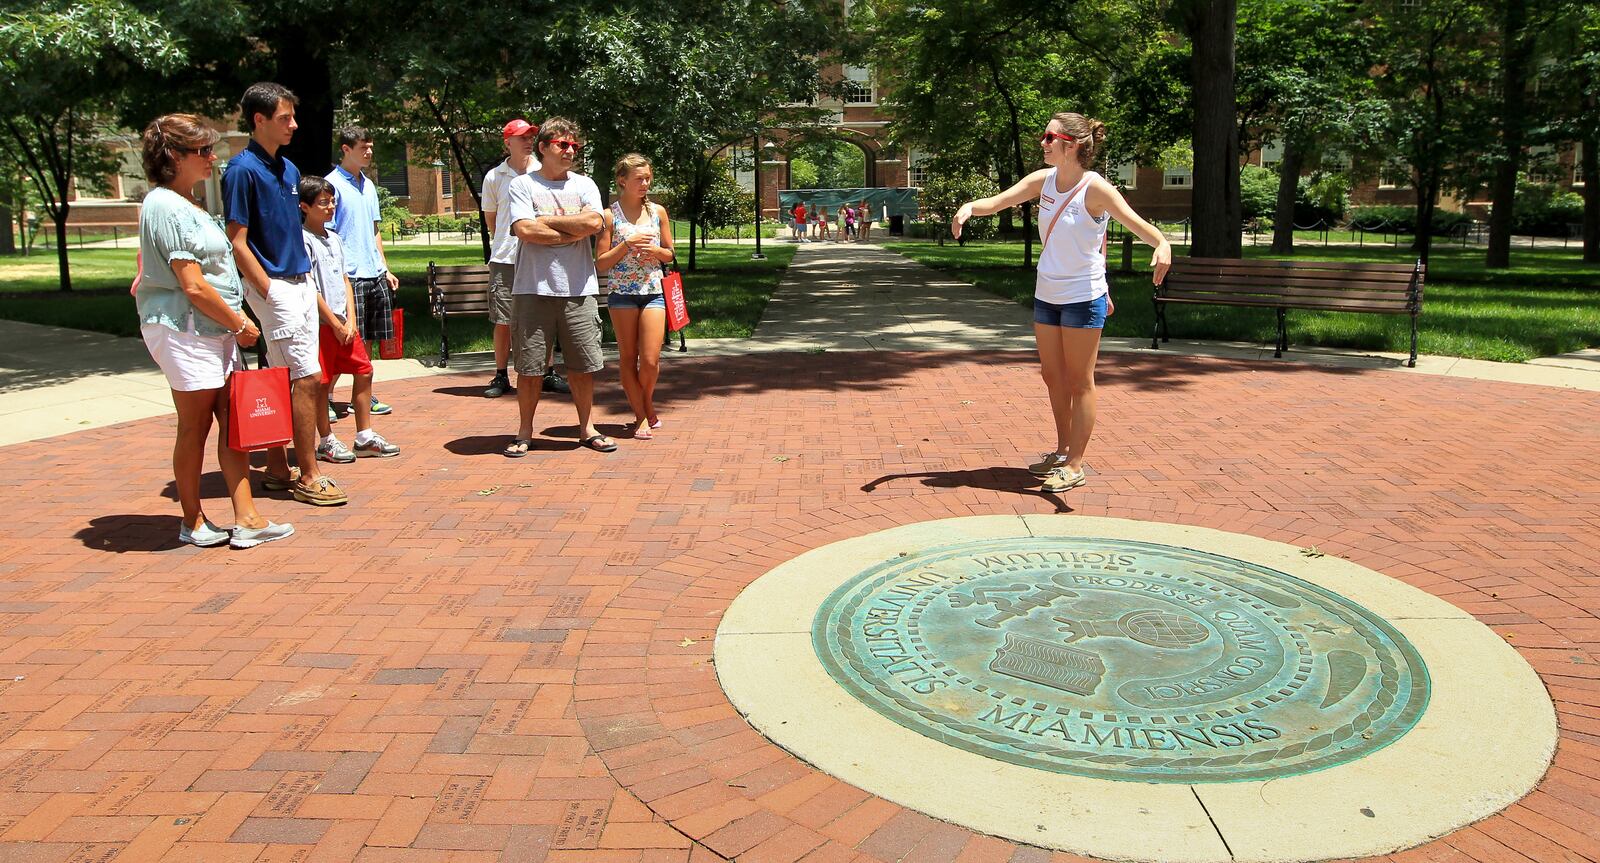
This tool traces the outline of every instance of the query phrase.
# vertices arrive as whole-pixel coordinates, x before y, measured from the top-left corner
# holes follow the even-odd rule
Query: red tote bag
[[[378,346],[379,358],[386,360],[402,359],[404,355],[404,309],[396,308],[392,310],[393,337],[389,339],[382,339]]]
[[[666,271],[663,266],[664,273],[662,283],[667,315],[667,323],[670,331],[677,332],[688,326],[690,321],[681,273],[674,271]]]
[[[251,451],[284,445],[292,441],[292,428],[288,369],[283,366],[254,370],[235,371],[231,377],[230,414],[227,445],[234,450]]]

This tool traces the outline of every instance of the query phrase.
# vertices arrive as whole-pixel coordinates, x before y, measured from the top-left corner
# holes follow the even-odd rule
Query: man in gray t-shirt
[[[536,142],[539,170],[515,178],[508,187],[506,217],[519,244],[513,285],[511,335],[514,365],[518,375],[519,431],[503,453],[512,458],[525,456],[531,446],[533,419],[541,392],[550,344],[558,343],[565,359],[578,420],[580,444],[600,452],[614,451],[618,445],[595,428],[590,418],[593,401],[593,374],[603,368],[597,298],[599,293],[591,237],[600,231],[602,202],[597,185],[589,178],[570,172],[583,146],[581,128],[565,118],[551,118],[541,125]]]

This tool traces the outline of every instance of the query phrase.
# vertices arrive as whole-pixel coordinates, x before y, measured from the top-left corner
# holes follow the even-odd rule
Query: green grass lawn
[[[123,336],[137,336],[139,327],[133,301],[127,290],[133,276],[135,249],[72,249],[73,293],[59,293],[55,254],[0,258],[0,318],[102,332]],[[776,245],[765,249],[767,261],[750,261],[750,246],[715,245],[697,251],[697,271],[684,274],[692,322],[686,333],[688,338],[746,337],[752,333],[796,248]],[[469,264],[482,262],[478,246],[449,244],[432,246],[395,246],[387,252],[389,263],[401,280],[400,302],[406,311],[406,355],[416,357],[437,357],[440,333],[438,322],[429,313],[426,296],[426,270],[430,260],[442,264]],[[450,322],[452,353],[492,349],[492,330],[486,318],[462,318]]]
[[[1434,248],[1419,323],[1419,349],[1421,353],[1515,362],[1600,345],[1600,268],[1584,264],[1576,250],[1516,250],[1511,271],[1492,271],[1482,268],[1483,249]],[[889,248],[1019,304],[1032,305],[1034,270],[1022,267],[1020,243],[989,242],[939,246],[927,243],[895,243]],[[1397,316],[1290,310],[1287,333],[1291,346],[1329,346],[1402,352],[1409,351],[1409,318]],[[1201,306],[1169,308],[1168,321],[1173,337],[1271,343],[1276,331],[1273,310]],[[1108,336],[1150,337],[1154,320],[1148,272],[1150,249],[1138,243],[1134,247],[1135,274],[1111,276],[1117,310],[1105,329]],[[1323,260],[1409,263],[1415,258],[1405,249],[1329,247],[1304,248],[1297,257],[1307,260]],[[1244,249],[1246,258],[1270,258],[1266,246]],[[1120,265],[1120,250],[1114,242],[1111,252],[1112,267]],[[1175,245],[1175,254],[1186,254],[1187,248]]]

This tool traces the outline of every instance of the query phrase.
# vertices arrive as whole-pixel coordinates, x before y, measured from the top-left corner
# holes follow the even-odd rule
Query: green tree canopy
[[[120,0],[75,0],[69,3],[10,3],[0,7],[0,91],[8,94],[0,113],[0,161],[19,170],[32,186],[42,206],[55,224],[61,291],[72,290],[65,239],[74,179],[90,186],[114,164],[108,150],[99,144],[119,103],[137,83],[178,67],[186,57],[180,40],[155,18]]]

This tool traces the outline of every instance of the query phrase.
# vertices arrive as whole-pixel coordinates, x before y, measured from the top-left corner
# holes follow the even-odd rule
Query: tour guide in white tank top
[[[1000,194],[961,205],[951,224],[952,234],[959,239],[965,222],[975,216],[985,216],[1035,199],[1039,201],[1039,222],[1042,245],[1036,281],[1034,328],[1043,378],[1048,392],[1057,439],[1055,447],[1027,469],[1042,480],[1042,491],[1056,494],[1081,485],[1087,480],[1083,459],[1097,417],[1094,372],[1102,328],[1113,310],[1105,270],[1104,241],[1109,220],[1114,217],[1153,249],[1153,281],[1160,285],[1171,262],[1171,248],[1164,235],[1132,211],[1118,189],[1090,168],[1104,147],[1105,124],[1074,113],[1065,112],[1054,115],[1039,141],[1045,167]]]
[[[1041,188],[1038,225],[1042,244],[1036,280],[1036,298],[1052,304],[1064,304],[1092,301],[1108,293],[1104,244],[1110,213],[1104,213],[1097,218],[1087,212],[1085,200],[1089,186],[1101,175],[1093,171],[1086,171],[1081,181],[1064,194],[1056,191],[1059,168],[1050,168]]]

